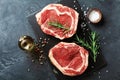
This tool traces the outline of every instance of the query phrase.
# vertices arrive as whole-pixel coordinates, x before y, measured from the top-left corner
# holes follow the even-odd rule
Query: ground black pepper
[[[46,39],[48,38],[44,38],[40,37],[38,41],[39,42],[35,41],[35,46],[31,53],[30,52],[32,59],[31,63],[32,61],[33,63],[37,62],[41,65],[43,65],[46,61],[46,57],[44,53],[44,49],[43,51],[44,48],[47,44],[50,39],[51,38]]]

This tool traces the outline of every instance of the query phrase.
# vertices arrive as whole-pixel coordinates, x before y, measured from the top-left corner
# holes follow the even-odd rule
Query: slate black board
[[[89,59],[89,65],[86,71],[82,75],[74,77],[71,77],[62,75],[62,73],[53,66],[49,61],[49,58],[48,61],[50,64],[48,65],[51,65],[51,69],[55,71],[52,72],[55,72],[55,77],[56,75],[57,80],[76,80],[84,78],[84,77],[89,75],[92,71],[95,71],[100,69],[105,66],[106,66],[106,62],[101,52],[103,51],[100,51],[100,54],[98,54],[96,63],[95,64],[91,58],[90,56]],[[74,9],[80,14],[79,18],[78,27],[76,34],[83,38],[86,38],[84,39],[88,40],[88,35],[91,30],[90,29],[88,25],[87,25],[83,28],[82,29],[81,25],[83,22],[86,23],[85,16],[84,18],[83,11],[82,12],[79,4],[77,0],[60,0],[62,1],[58,2],[59,3],[70,7]],[[34,13],[29,16],[28,15],[28,20],[31,25],[31,26],[33,29],[35,33],[37,40],[42,37],[43,38],[50,38],[49,43],[48,42],[47,46],[44,47],[44,51],[46,54],[47,56],[48,54],[49,49],[55,45],[59,42],[60,42],[60,40],[48,35],[44,34],[41,30],[39,26],[36,21],[35,16],[36,13],[40,11],[38,11]],[[68,39],[63,40],[63,41],[68,42],[74,42],[75,40],[75,34],[74,36]],[[76,6],[76,10],[75,8]]]

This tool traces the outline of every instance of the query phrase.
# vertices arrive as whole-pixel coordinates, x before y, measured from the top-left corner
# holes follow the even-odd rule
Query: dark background
[[[36,38],[33,29],[29,26],[31,26],[28,21],[27,18],[30,14],[37,11],[41,9],[48,4],[54,2],[58,2],[55,0],[0,0],[0,80],[56,80],[56,79],[49,65],[46,64],[44,65],[48,67],[45,69],[43,68],[45,67],[38,64],[32,63],[30,58],[23,51],[19,49],[18,44],[19,37],[23,35],[27,35],[32,36],[35,40]],[[120,68],[119,70],[120,64],[120,38],[120,15],[119,17],[120,11],[120,0],[77,0],[79,1],[79,3],[83,9],[83,11],[89,8],[97,7],[98,8],[102,10],[103,16],[104,19],[102,24],[99,24],[95,25],[90,23],[89,25],[93,30],[97,31],[100,35],[101,45],[102,53],[104,56],[107,62],[107,66],[99,70],[100,71],[91,72],[91,75],[87,76],[83,79],[81,80],[120,80]]]

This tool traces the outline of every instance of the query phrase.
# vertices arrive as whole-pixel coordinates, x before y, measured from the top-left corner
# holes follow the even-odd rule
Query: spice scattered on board
[[[107,73],[110,71],[106,70],[106,74]]]
[[[42,65],[46,62],[46,58],[43,48],[47,45],[49,40],[51,39],[49,38],[44,38],[40,37],[38,41],[39,42],[35,42],[35,47],[31,54],[32,60],[32,62],[39,62],[40,65]]]
[[[48,43],[48,40],[49,42],[50,38],[44,38],[40,37],[37,43],[37,41],[33,42],[35,43],[35,46],[33,50],[30,54],[31,59],[32,57],[31,62],[33,63],[37,63],[41,65],[44,65],[45,64],[47,59],[43,49]],[[28,68],[27,71],[30,72],[30,68]]]
[[[27,71],[30,72],[30,68],[28,68]]]
[[[73,1],[74,5],[73,5],[75,10],[77,10],[78,9],[76,5],[75,6],[76,0],[75,0]]]

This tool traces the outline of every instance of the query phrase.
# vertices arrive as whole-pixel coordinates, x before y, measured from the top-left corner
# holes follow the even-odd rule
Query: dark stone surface
[[[51,73],[47,73],[51,71],[50,67],[47,63],[43,66],[40,66],[42,65],[32,63],[30,58],[27,57],[27,54],[21,50],[19,48],[17,43],[20,36],[24,35],[28,35],[33,37],[35,40],[36,38],[32,28],[29,26],[32,26],[28,23],[27,16],[28,16],[32,13],[42,8],[49,3],[54,2],[56,2],[56,0],[9,0],[0,0],[0,80],[56,80],[54,75]],[[120,9],[120,0],[96,0],[92,1],[86,0],[78,0],[80,4],[84,9],[84,10],[88,8],[87,7],[91,8],[94,7],[100,8],[102,10],[104,18],[104,22],[103,23],[98,25],[90,24],[89,25],[92,29],[96,31],[100,34],[100,38],[101,42],[102,53],[107,61],[108,65],[99,71],[93,72],[88,76],[83,79],[84,80],[120,80],[120,68],[119,70],[120,64],[120,53],[119,55],[120,49],[119,50],[120,46],[120,15],[119,17]],[[48,66],[48,68],[44,69],[44,66]],[[28,73],[28,69],[29,67],[30,71]]]

